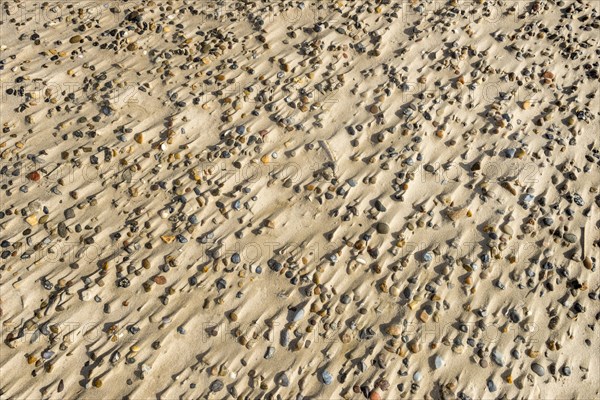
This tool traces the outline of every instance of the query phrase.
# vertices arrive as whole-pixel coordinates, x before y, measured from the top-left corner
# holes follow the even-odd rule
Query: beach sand
[[[599,1],[484,1],[64,1],[2,0],[0,34],[1,119],[0,164],[0,399],[496,399],[600,399],[600,285],[597,268],[600,257]]]

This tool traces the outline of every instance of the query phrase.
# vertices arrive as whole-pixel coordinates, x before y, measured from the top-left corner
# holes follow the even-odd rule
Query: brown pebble
[[[34,172],[30,172],[27,177],[32,181],[36,182],[40,180],[41,178],[41,176],[38,171],[32,171]]]

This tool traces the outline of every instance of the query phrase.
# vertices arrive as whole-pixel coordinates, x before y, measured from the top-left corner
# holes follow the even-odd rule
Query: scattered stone
[[[532,362],[531,368],[539,377],[540,375],[540,377],[545,375],[545,368],[543,367],[539,364],[535,362],[533,364]]]
[[[439,369],[445,364],[443,359],[441,356],[437,355],[435,356],[434,357],[434,367],[435,369]]]
[[[379,234],[386,234],[390,232],[390,228],[388,224],[380,222],[376,224],[376,229]]]
[[[321,374],[321,378],[324,384],[326,385],[330,385],[333,381],[333,376],[326,370],[324,370]]]

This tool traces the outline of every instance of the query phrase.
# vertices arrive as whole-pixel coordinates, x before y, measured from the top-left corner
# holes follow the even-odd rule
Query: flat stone
[[[532,362],[531,368],[537,375],[541,377],[545,375],[545,368],[539,364],[534,362],[533,364]]]
[[[491,357],[494,362],[498,365],[500,366],[504,366],[504,359],[502,355],[495,349],[494,349],[491,354]]]
[[[442,357],[438,355],[437,354],[434,358],[434,365],[435,369],[440,369],[445,363]]]
[[[379,234],[386,234],[390,232],[390,228],[388,224],[381,222],[380,222],[376,224],[376,229]]]
[[[329,385],[333,382],[333,377],[329,371],[325,370],[321,373],[321,377],[324,384]]]

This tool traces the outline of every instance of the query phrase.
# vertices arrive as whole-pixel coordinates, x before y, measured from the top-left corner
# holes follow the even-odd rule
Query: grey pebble
[[[379,234],[385,234],[389,233],[390,229],[389,225],[385,223],[381,222],[380,222],[376,224],[376,229]]]
[[[265,359],[270,359],[274,356],[275,350],[276,349],[272,346],[269,346],[264,356]]]
[[[224,383],[219,379],[217,379],[210,384],[210,388],[209,386],[211,392],[218,392],[222,390],[224,386]]]
[[[498,349],[494,349],[491,354],[491,357],[494,362],[500,366],[503,366],[504,364],[504,359],[502,355],[496,350]]]
[[[279,378],[279,385],[284,387],[288,387],[290,383],[289,379],[285,373],[282,373],[280,377]]]
[[[442,357],[438,355],[437,354],[434,358],[434,363],[435,369],[440,369],[444,364],[445,363]]]
[[[423,377],[421,372],[420,371],[416,371],[413,376],[413,380],[416,382],[420,382],[421,381]]]
[[[329,371],[325,370],[321,373],[321,377],[324,384],[329,385],[333,382],[333,377]]]
[[[75,218],[75,213],[73,209],[71,208],[69,208],[64,211],[64,215],[67,220]]]
[[[61,238],[66,238],[67,234],[68,234],[67,227],[65,223],[61,221],[58,225],[58,233]]]
[[[545,375],[545,368],[539,364],[534,362],[535,363],[532,363],[531,368],[539,377],[540,375],[540,377]]]
[[[300,320],[304,317],[305,311],[304,313],[304,309],[300,309],[296,310],[292,317],[292,322],[296,322]]]

